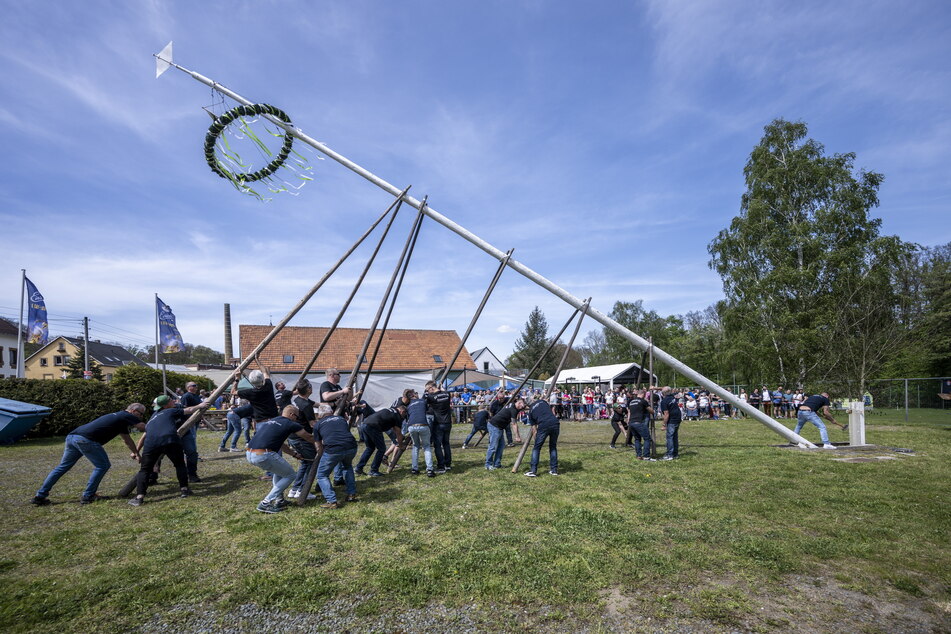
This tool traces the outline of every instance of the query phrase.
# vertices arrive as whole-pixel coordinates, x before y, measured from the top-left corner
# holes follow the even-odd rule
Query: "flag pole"
[[[23,378],[23,370],[24,364],[23,360],[24,352],[23,329],[23,309],[25,297],[26,280],[25,273],[25,269],[21,269],[22,276],[21,279],[21,295],[18,328],[17,357],[16,378]]]
[[[155,313],[155,363],[157,367],[159,363],[159,326],[158,297],[156,292],[155,295],[154,309]],[[168,390],[167,386],[166,371],[165,356],[163,352],[162,359],[162,377],[163,389],[162,393],[166,394]]]

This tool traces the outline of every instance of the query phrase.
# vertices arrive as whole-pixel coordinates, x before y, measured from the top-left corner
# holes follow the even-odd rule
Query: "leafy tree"
[[[930,376],[951,376],[951,241],[949,243],[926,251],[922,269],[922,292],[924,303],[919,334],[921,344],[925,354],[926,370]]]
[[[869,218],[869,209],[878,205],[877,193],[884,176],[875,172],[853,171],[854,153],[825,155],[823,146],[808,137],[806,124],[778,119],[766,126],[764,136],[753,150],[744,169],[747,190],[742,197],[740,214],[709,244],[710,266],[720,274],[727,301],[723,315],[725,327],[738,356],[750,362],[750,367],[786,384],[803,384],[820,365],[830,368],[829,349],[838,344],[837,337],[848,336],[842,329],[862,324],[836,318],[842,303],[855,294],[883,256],[895,257],[893,239],[879,237],[880,220]],[[865,291],[872,294],[881,290],[877,282]]]
[[[531,312],[520,337],[516,340],[513,352],[506,361],[506,367],[511,368],[528,369],[532,368],[544,352],[549,343],[548,324],[543,312],[536,305]],[[546,370],[550,369],[546,367],[540,367],[530,378],[537,378]],[[552,369],[557,363],[557,359],[552,365]]]
[[[183,351],[164,355],[165,362],[171,364],[222,364],[224,360],[224,354],[206,346],[185,343]],[[125,348],[147,363],[153,363],[155,359],[155,345],[150,345],[143,348],[135,346]]]
[[[84,379],[85,361],[85,343],[80,341],[76,355],[72,356],[67,363],[66,368],[67,378],[80,379]],[[92,374],[90,378],[101,381],[104,379],[101,367],[96,361],[91,358],[89,360],[89,369]]]

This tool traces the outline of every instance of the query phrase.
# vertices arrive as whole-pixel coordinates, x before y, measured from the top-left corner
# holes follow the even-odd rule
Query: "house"
[[[507,371],[503,363],[486,346],[471,353],[472,358],[475,364],[475,368],[479,371],[488,374],[500,376],[506,373]]]
[[[7,377],[15,377],[17,373],[18,345],[18,337],[17,324],[6,319],[0,317],[0,378]]]
[[[57,379],[66,378],[66,370],[71,357],[78,355],[83,342],[82,338],[78,338],[60,336],[52,340],[24,361],[24,374],[25,378],[44,379]],[[120,346],[102,343],[98,340],[90,340],[88,350],[90,362],[95,361],[101,368],[104,380],[110,381],[117,368],[128,365],[148,365]]]
[[[416,389],[420,392],[427,381],[438,377],[452,359],[461,342],[459,335],[453,330],[429,330],[389,329],[385,332],[372,372],[372,377],[364,396],[373,408],[388,405],[406,388]],[[269,369],[275,382],[282,379],[290,387],[311,361],[328,331],[328,327],[315,327],[287,326],[280,331],[259,356],[260,362]],[[319,385],[327,368],[337,368],[341,373],[341,384],[346,385],[369,332],[366,328],[337,328],[329,338],[326,345],[308,374],[308,378]],[[271,325],[239,325],[239,348],[242,359],[247,358],[264,338],[274,329]],[[450,380],[465,369],[473,370],[475,366],[471,357],[464,347],[449,374]],[[374,349],[380,338],[378,333],[372,337],[366,356],[366,362],[372,358]],[[361,364],[361,373],[367,370],[367,362]],[[253,362],[248,369],[257,367]]]

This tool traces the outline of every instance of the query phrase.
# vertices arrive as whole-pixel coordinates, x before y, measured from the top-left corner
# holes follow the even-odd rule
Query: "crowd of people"
[[[561,421],[609,419],[613,433],[609,446],[614,450],[621,435],[638,460],[654,461],[654,421],[661,420],[666,438],[664,461],[679,458],[679,428],[683,420],[736,418],[741,412],[709,390],[662,387],[569,390],[465,391],[452,395],[433,381],[426,383],[423,394],[408,388],[389,406],[376,411],[357,393],[340,385],[340,372],[331,367],[316,392],[308,379],[300,379],[291,391],[281,380],[273,384],[267,367],[260,365],[246,376],[250,387],[238,389],[242,374],[236,369],[229,397],[214,404],[227,409],[227,428],[217,451],[246,453],[247,463],[262,470],[271,487],[256,509],[271,514],[285,511],[289,499],[318,497],[309,488],[315,479],[325,509],[337,509],[345,502],[358,502],[356,476],[382,477],[384,464],[391,472],[404,450],[411,449],[411,475],[422,475],[420,456],[428,478],[452,471],[451,431],[453,423],[472,419],[472,427],[462,445],[463,450],[475,447],[488,435],[484,466],[489,472],[501,468],[504,449],[522,442],[523,424],[533,445],[527,477],[537,477],[543,446],[548,443],[548,474],[559,476],[557,443]],[[102,416],[68,434],[62,462],[50,472],[31,502],[46,506],[52,486],[84,455],[95,467],[80,500],[84,505],[99,500],[98,485],[111,465],[103,445],[119,435],[140,465],[130,506],[142,506],[149,487],[156,483],[164,456],[173,464],[182,497],[191,495],[190,483],[200,482],[195,424],[179,434],[183,422],[213,405],[190,381],[178,399],[164,394],[154,399],[150,418],[144,405],[132,402],[124,411]],[[817,426],[825,448],[833,448],[819,414],[835,424],[828,394],[806,396],[800,391],[741,390],[737,398],[771,416],[797,418],[796,435],[807,422]],[[129,434],[132,428],[144,432],[136,445]],[[334,487],[344,487],[345,497],[338,496]],[[298,461],[296,468],[287,461],[285,454]],[[360,443],[365,448],[357,459]]]

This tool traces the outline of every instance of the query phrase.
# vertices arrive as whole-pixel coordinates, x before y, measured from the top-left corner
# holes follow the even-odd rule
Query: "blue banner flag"
[[[27,286],[28,312],[27,335],[27,343],[45,345],[48,341],[48,320],[47,311],[44,298],[33,283],[27,278],[24,278]]]
[[[176,353],[184,350],[184,343],[176,325],[176,319],[169,306],[156,296],[157,307],[156,306],[160,338],[160,351],[164,353]]]

